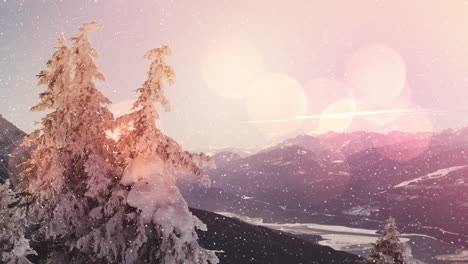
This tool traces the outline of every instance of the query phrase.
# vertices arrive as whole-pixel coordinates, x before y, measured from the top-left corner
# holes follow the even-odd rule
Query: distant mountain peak
[[[16,146],[26,134],[26,133],[21,130],[14,125],[14,124],[7,120],[0,114],[0,155],[5,155],[10,153]]]
[[[8,155],[15,150],[16,147],[26,134],[26,133],[21,130],[7,120],[0,114],[0,183],[5,182],[3,181],[10,177],[9,165],[9,161],[10,157]]]

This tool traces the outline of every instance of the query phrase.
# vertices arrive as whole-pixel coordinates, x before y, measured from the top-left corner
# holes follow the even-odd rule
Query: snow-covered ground
[[[426,180],[432,179],[436,179],[441,178],[446,176],[450,173],[457,170],[458,170],[468,166],[466,165],[462,166],[457,166],[441,169],[423,176],[410,180],[402,182],[400,184],[393,186],[396,188],[404,187],[409,185],[410,184],[415,183]]]
[[[220,214],[225,216],[238,218],[251,224],[258,225],[285,232],[297,235],[318,235],[322,236],[323,240],[319,242],[322,245],[331,247],[337,250],[351,251],[356,250],[366,250],[371,248],[371,243],[376,241],[378,236],[376,232],[377,230],[364,229],[333,225],[326,225],[310,223],[288,223],[284,224],[270,223],[264,223],[261,219],[242,216],[226,212],[217,212]],[[410,239],[403,238],[404,243]]]
[[[440,255],[436,258],[440,260],[455,262],[458,263],[468,263],[468,250],[460,250],[453,254]]]

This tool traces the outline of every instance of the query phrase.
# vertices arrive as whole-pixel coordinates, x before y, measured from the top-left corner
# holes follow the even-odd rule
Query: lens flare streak
[[[435,115],[446,114],[454,111],[449,111],[445,110],[441,111],[433,111],[421,109],[397,109],[393,110],[381,110],[365,111],[349,112],[328,114],[318,115],[307,115],[293,116],[292,119],[270,120],[252,120],[243,123],[276,123],[287,122],[295,120],[316,119],[329,119],[349,117],[360,116],[376,115],[395,114],[408,114],[429,113]]]
[[[295,116],[292,118],[297,119],[314,119],[335,118],[339,118],[357,116],[377,115],[388,114],[397,114],[404,113],[408,114],[419,113],[424,113],[431,112],[426,110],[420,109],[396,109],[394,110],[382,110],[362,111],[338,113],[337,113],[318,115],[313,115]]]

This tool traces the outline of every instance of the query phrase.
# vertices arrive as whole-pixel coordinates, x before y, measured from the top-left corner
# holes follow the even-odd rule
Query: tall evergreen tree
[[[111,163],[112,157],[109,152],[105,131],[113,120],[112,113],[103,105],[111,102],[97,90],[94,81],[104,79],[103,75],[99,73],[93,59],[98,54],[89,41],[89,33],[99,26],[93,22],[82,25],[78,35],[72,39],[73,43],[72,48],[68,47],[63,36],[59,40],[59,45],[47,64],[47,69],[39,73],[39,85],[47,85],[47,90],[40,95],[40,102],[32,111],[51,110],[41,121],[42,127],[26,138],[25,143],[35,146],[30,159],[21,165],[24,169],[20,186],[22,190],[31,194],[35,202],[31,208],[28,219],[39,227],[33,234],[33,239],[54,245],[49,257],[49,262],[76,262],[73,252],[77,247],[77,241],[94,228],[87,213],[106,201],[113,178]]]
[[[399,238],[400,234],[397,228],[395,218],[389,218],[384,228],[381,232],[381,236],[374,245],[370,255],[366,260],[360,262],[358,263],[365,264],[404,264],[407,262],[404,260],[403,249],[402,244]]]
[[[47,63],[47,69],[40,72],[38,75],[39,80],[38,85],[47,85],[47,89],[39,96],[41,100],[39,104],[31,108],[32,111],[42,111],[48,109],[58,109],[46,115],[41,121],[42,127],[26,137],[22,144],[27,145],[34,145],[35,147],[31,155],[31,159],[20,165],[23,167],[21,183],[19,187],[25,191],[34,194],[38,201],[47,200],[59,192],[62,185],[61,168],[57,151],[58,147],[57,143],[64,137],[64,131],[60,129],[59,118],[59,109],[61,105],[65,105],[63,95],[69,89],[70,81],[70,50],[66,43],[64,36],[60,35],[59,40],[59,45],[49,61]]]

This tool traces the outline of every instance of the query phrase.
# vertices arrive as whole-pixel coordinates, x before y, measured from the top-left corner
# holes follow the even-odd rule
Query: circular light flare
[[[416,109],[411,109],[411,103],[405,101],[397,100],[392,103],[391,106],[376,108],[374,108],[362,102],[358,105],[358,112],[369,112],[369,114],[364,114],[358,117],[368,123],[370,127],[378,129],[374,132],[380,132],[384,133],[386,132],[390,132],[392,128],[392,123],[403,115],[407,114],[406,111],[418,110]],[[375,114],[371,113],[375,111]]]
[[[342,82],[338,80],[327,78],[315,78],[308,81],[304,87],[307,98],[308,111],[308,115],[316,116],[321,114],[329,105],[335,102],[341,98],[349,97],[349,90],[346,85]],[[310,133],[317,132],[319,124],[319,119],[312,118],[304,120],[304,131]]]
[[[345,79],[353,89],[353,96],[373,107],[389,106],[400,94],[406,82],[406,67],[404,62],[400,55],[393,49],[383,44],[372,44],[358,50],[349,58],[346,68]]]
[[[375,146],[380,154],[388,159],[398,161],[407,161],[417,157],[426,151],[432,139],[433,133],[433,127],[431,115],[422,108],[418,106],[412,105],[412,109],[419,110],[419,111],[412,113],[407,113],[400,115],[397,119],[390,123],[388,129],[392,132],[373,139],[374,146]]]
[[[401,131],[413,133],[422,132],[431,132],[431,134],[433,130],[432,119],[430,113],[420,106],[414,104],[410,104],[410,109],[414,109],[415,113],[409,113],[402,115],[396,120],[389,125],[391,125],[391,129],[397,131]]]
[[[351,97],[347,97],[349,98],[344,98],[337,101],[328,106],[322,113],[319,122],[319,131],[324,132],[332,131],[335,132],[343,132],[347,130],[351,124],[354,118],[354,114],[357,110],[357,101]]]
[[[273,137],[283,135],[295,131],[301,126],[302,120],[295,120],[294,116],[301,116],[306,113],[307,105],[303,88],[295,79],[283,74],[270,73],[262,76],[251,85],[249,93],[246,99],[246,110],[250,121],[248,122],[255,124],[257,128],[269,137]]]
[[[263,62],[259,52],[253,44],[245,40],[232,37],[228,37],[213,43],[205,52],[202,61],[201,69],[203,79],[209,89],[219,96],[237,99],[245,97],[247,95],[249,84],[264,72]]]
[[[419,108],[413,109],[414,106],[411,102],[411,92],[410,88],[407,83],[404,88],[399,95],[390,105],[382,107],[373,107],[361,101],[358,102],[357,111],[364,113],[370,113],[359,115],[354,121],[353,119],[352,129],[372,131],[372,132],[385,133],[391,132],[392,129],[391,124],[401,116],[407,114],[413,110],[420,110]]]

